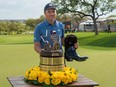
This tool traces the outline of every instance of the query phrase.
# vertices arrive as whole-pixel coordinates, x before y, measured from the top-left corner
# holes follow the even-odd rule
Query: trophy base
[[[65,66],[63,65],[51,65],[53,66],[49,65],[44,65],[40,64],[40,70],[48,72],[46,71],[54,71],[54,72],[58,71],[62,71]]]
[[[40,54],[40,56],[45,57],[62,57],[63,55],[63,54],[62,50],[52,50],[48,51],[46,50],[42,50]]]
[[[43,71],[62,71],[65,65],[64,64],[64,57],[41,57],[40,55],[40,69]]]

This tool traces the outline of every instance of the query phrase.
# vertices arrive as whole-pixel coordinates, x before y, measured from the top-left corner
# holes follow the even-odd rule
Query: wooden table
[[[79,75],[78,80],[77,81],[72,83],[72,84],[67,85],[69,86],[54,86],[57,87],[90,87],[99,86],[99,84],[87,78],[82,75]],[[16,77],[7,77],[8,80],[12,86],[13,87],[43,87],[41,86],[37,86],[30,84],[26,83],[23,79],[25,78],[22,76],[18,76]]]

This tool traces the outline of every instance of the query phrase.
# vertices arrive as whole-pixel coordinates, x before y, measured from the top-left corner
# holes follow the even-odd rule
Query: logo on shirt
[[[61,31],[59,28],[58,31]]]

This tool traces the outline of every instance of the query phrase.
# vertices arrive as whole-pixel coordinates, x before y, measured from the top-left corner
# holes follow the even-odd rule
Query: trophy
[[[45,48],[41,50],[40,57],[40,69],[44,71],[61,71],[63,69],[64,65],[64,61],[63,52],[60,46],[60,42],[61,40],[59,35],[55,33],[57,32],[53,31],[49,38],[50,38],[49,42],[46,38],[47,37],[43,37],[41,36],[42,41],[45,43],[44,47]]]

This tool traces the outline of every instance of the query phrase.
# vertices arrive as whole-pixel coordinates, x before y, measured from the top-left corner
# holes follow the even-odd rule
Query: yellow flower
[[[45,79],[45,84],[50,85],[50,79]]]
[[[25,74],[25,78],[28,79],[29,75],[29,71],[28,70]]]
[[[70,71],[70,67],[65,67],[64,66],[63,71]]]
[[[73,68],[71,68],[71,73],[75,73],[76,75],[76,70]]]
[[[44,82],[49,83],[48,80],[47,81],[47,82],[44,80],[48,79],[50,79],[50,75],[46,72],[40,71],[42,72],[38,72],[38,79],[39,83],[43,83]]]
[[[29,80],[37,80],[37,72],[31,71],[29,74]]]
[[[56,85],[56,79],[52,79],[51,82],[53,85]]]
[[[77,81],[76,80],[78,76],[79,75],[71,74],[71,77],[73,81]]]
[[[61,83],[61,79],[56,79],[56,83],[57,85]]]
[[[38,70],[37,75],[38,78],[42,76],[42,73],[45,73],[43,71],[39,71]]]
[[[57,85],[62,82],[61,81],[60,79],[52,79],[51,82],[53,85]]]
[[[62,83],[63,81],[66,85],[69,81],[69,76],[64,74],[64,76],[62,76]]]
[[[45,77],[39,77],[38,80],[39,83],[43,83],[45,79],[43,78]]]
[[[46,72],[42,75],[47,79],[51,78],[50,77],[50,75]]]
[[[32,67],[34,68],[30,68],[27,72],[26,70],[25,77],[27,80],[38,80],[39,83],[45,83],[46,85],[50,85],[52,82],[53,85],[57,85],[61,83],[62,82],[65,84],[72,83],[70,82],[76,81],[76,80],[78,77],[78,75],[75,69],[74,68],[66,67],[63,68],[63,71],[53,72],[51,70],[50,75],[48,72],[42,71],[41,72],[40,67]]]

